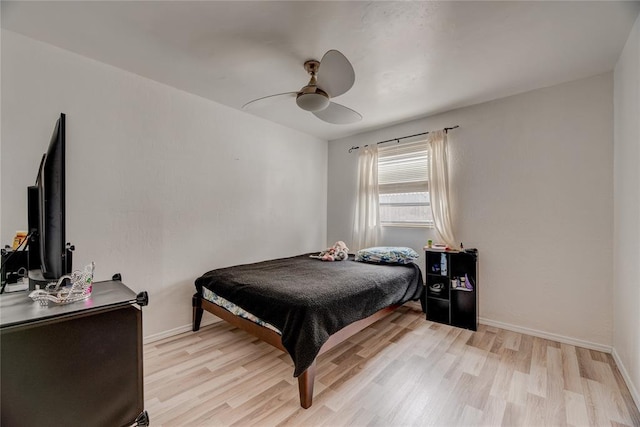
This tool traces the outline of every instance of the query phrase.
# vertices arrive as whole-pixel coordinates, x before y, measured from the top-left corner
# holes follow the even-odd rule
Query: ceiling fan
[[[309,60],[304,63],[304,68],[311,77],[308,84],[295,92],[287,92],[258,98],[248,102],[242,106],[242,110],[259,101],[276,97],[295,97],[297,106],[302,109],[310,112],[323,121],[334,124],[345,124],[354,123],[361,120],[362,116],[357,112],[349,108],[331,101],[332,98],[342,95],[352,87],[355,81],[355,74],[352,65],[342,53],[336,50],[330,50],[323,55],[321,61]]]

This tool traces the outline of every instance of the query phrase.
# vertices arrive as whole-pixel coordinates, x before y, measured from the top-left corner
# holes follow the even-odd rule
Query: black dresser
[[[113,426],[148,425],[148,416],[144,408],[143,379],[142,308],[148,301],[146,291],[137,295],[119,280],[94,282],[91,298],[83,301],[62,305],[51,303],[45,308],[28,298],[29,291],[0,294],[0,363],[1,377],[0,400],[1,410],[0,423],[3,427],[56,426]]]

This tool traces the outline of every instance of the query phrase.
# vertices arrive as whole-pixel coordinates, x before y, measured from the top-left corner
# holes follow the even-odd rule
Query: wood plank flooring
[[[369,426],[640,426],[640,415],[611,355],[483,325],[475,332],[426,321],[418,304],[408,304],[320,357],[318,363],[313,406],[306,410],[299,407],[297,380],[292,377],[293,364],[286,354],[223,322],[204,327],[197,333],[190,332],[145,345],[145,408],[149,413],[152,426]]]

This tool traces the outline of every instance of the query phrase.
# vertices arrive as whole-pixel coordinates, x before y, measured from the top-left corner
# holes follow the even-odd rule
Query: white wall
[[[356,183],[357,153],[347,153],[349,147],[456,125],[461,127],[449,133],[451,187],[454,226],[457,240],[479,249],[479,314],[484,322],[554,337],[558,336],[592,348],[610,349],[612,342],[612,281],[613,95],[612,72],[603,75],[542,89],[335,141],[329,142],[328,211],[328,242],[351,239]],[[433,229],[406,229],[386,228],[382,244],[410,246],[419,251],[433,235]]]
[[[218,267],[319,250],[326,248],[326,206],[327,142],[46,44],[2,30],[2,70],[1,243],[10,244],[16,230],[26,229],[26,187],[34,182],[41,154],[46,150],[58,113],[67,113],[67,239],[75,244],[74,268],[96,261],[96,280],[109,279],[113,273],[122,272],[124,282],[135,291],[148,290],[151,304],[144,309],[144,336],[156,335],[190,325],[194,278],[209,270]]]
[[[614,355],[638,406],[640,407],[640,16],[636,21],[616,66],[614,74],[614,117],[615,127],[614,140],[614,254],[613,309],[614,333],[613,337]]]

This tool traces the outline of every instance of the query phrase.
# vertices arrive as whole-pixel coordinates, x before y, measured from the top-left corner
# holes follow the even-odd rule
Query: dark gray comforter
[[[369,316],[381,309],[396,304],[419,299],[423,290],[421,273],[417,264],[389,265],[371,264],[353,261],[353,255],[347,261],[325,262],[311,258],[306,254],[297,256],[213,270],[199,277],[195,283],[199,296],[205,287],[278,328],[282,333],[282,343],[292,357],[295,367],[294,376],[298,376],[312,364],[320,349],[330,336],[349,324]]]

